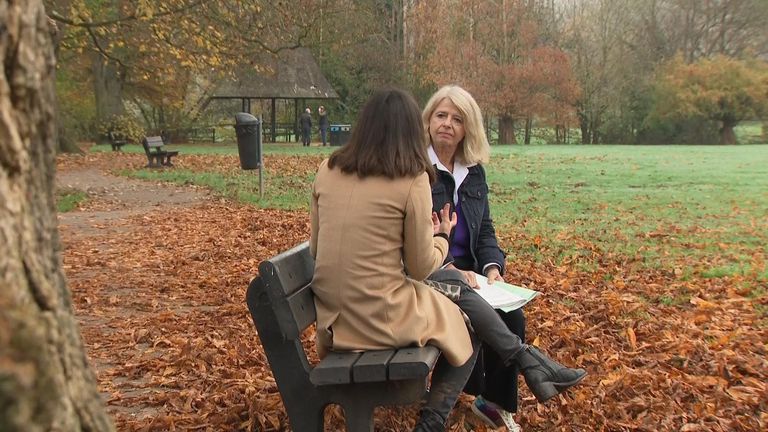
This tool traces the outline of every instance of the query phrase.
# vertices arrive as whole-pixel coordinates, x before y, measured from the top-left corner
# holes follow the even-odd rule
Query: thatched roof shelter
[[[293,101],[294,109],[294,124],[298,124],[298,117],[302,107],[307,100],[328,99],[337,99],[339,96],[326,79],[308,48],[298,48],[282,51],[277,55],[254,61],[249,65],[244,66],[231,77],[225,78],[216,83],[213,91],[206,104],[212,100],[233,99],[241,99],[243,112],[251,112],[251,100],[271,100],[270,124],[266,126],[272,131],[276,131],[275,101],[280,99]],[[264,137],[266,142],[276,134],[267,132]]]

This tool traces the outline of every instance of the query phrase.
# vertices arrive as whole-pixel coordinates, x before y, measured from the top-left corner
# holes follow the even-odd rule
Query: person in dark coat
[[[301,129],[303,146],[309,146],[311,141],[311,132],[312,126],[311,111],[308,106],[301,115],[299,120],[299,124]]]
[[[451,236],[451,245],[445,267],[459,269],[474,288],[477,284],[474,273],[486,275],[489,282],[501,280],[505,269],[505,255],[499,247],[489,209],[488,188],[485,171],[480,162],[487,162],[490,152],[479,108],[470,94],[459,86],[445,86],[437,91],[428,102],[422,115],[429,134],[429,155],[438,176],[432,187],[433,210],[439,210],[448,202],[458,215],[458,222]],[[517,411],[519,370],[516,366],[508,367],[493,350],[484,345],[465,390],[469,394],[478,395],[471,410],[493,428],[505,426],[512,432],[521,430],[511,414]],[[525,319],[522,309],[509,312],[497,311],[507,327],[525,343]],[[453,117],[457,123],[453,124],[449,117]]]
[[[320,106],[318,109],[318,113],[319,117],[318,124],[322,143],[323,147],[327,145],[327,132],[329,125],[328,115],[326,110],[324,106]]]

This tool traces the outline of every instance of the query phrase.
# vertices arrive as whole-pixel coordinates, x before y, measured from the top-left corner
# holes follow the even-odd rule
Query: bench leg
[[[168,155],[165,163],[164,164],[164,165],[169,166],[173,166],[173,165],[171,161],[171,155]]]
[[[162,155],[150,155],[152,156],[148,156],[148,167],[152,168],[155,167],[161,167],[162,165]]]
[[[312,404],[301,406],[297,406],[291,405],[292,409],[288,409],[288,403],[286,403],[286,409],[288,412],[291,430],[295,432],[323,432],[324,428],[324,406],[317,407]]]
[[[373,432],[373,412],[375,407],[362,400],[350,401],[343,406],[346,423],[348,432]]]

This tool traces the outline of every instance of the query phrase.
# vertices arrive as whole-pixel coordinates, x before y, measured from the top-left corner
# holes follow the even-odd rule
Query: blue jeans
[[[321,139],[323,147],[324,146],[326,146],[327,128],[323,127],[321,127],[320,130]]]

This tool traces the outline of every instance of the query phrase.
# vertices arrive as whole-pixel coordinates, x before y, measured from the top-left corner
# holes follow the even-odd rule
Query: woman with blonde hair
[[[505,268],[505,255],[499,247],[491,217],[488,196],[489,190],[483,165],[489,161],[490,148],[485,131],[481,111],[475,99],[464,89],[455,85],[448,85],[441,88],[429,99],[422,113],[429,156],[436,173],[436,180],[432,185],[433,209],[443,208],[448,204],[457,216],[457,223],[451,234],[449,253],[445,262],[445,268],[458,270],[472,288],[477,286],[476,274],[484,274],[490,283],[501,279]],[[512,432],[521,430],[511,414],[517,412],[519,364],[505,362],[489,343],[484,343],[473,373],[465,389],[467,393],[478,395],[471,410],[494,429],[505,425]],[[521,308],[510,312],[496,311],[505,326],[521,343],[525,343],[525,318]],[[573,374],[565,381],[572,385],[579,381],[584,374]],[[541,391],[536,398],[542,400]]]

